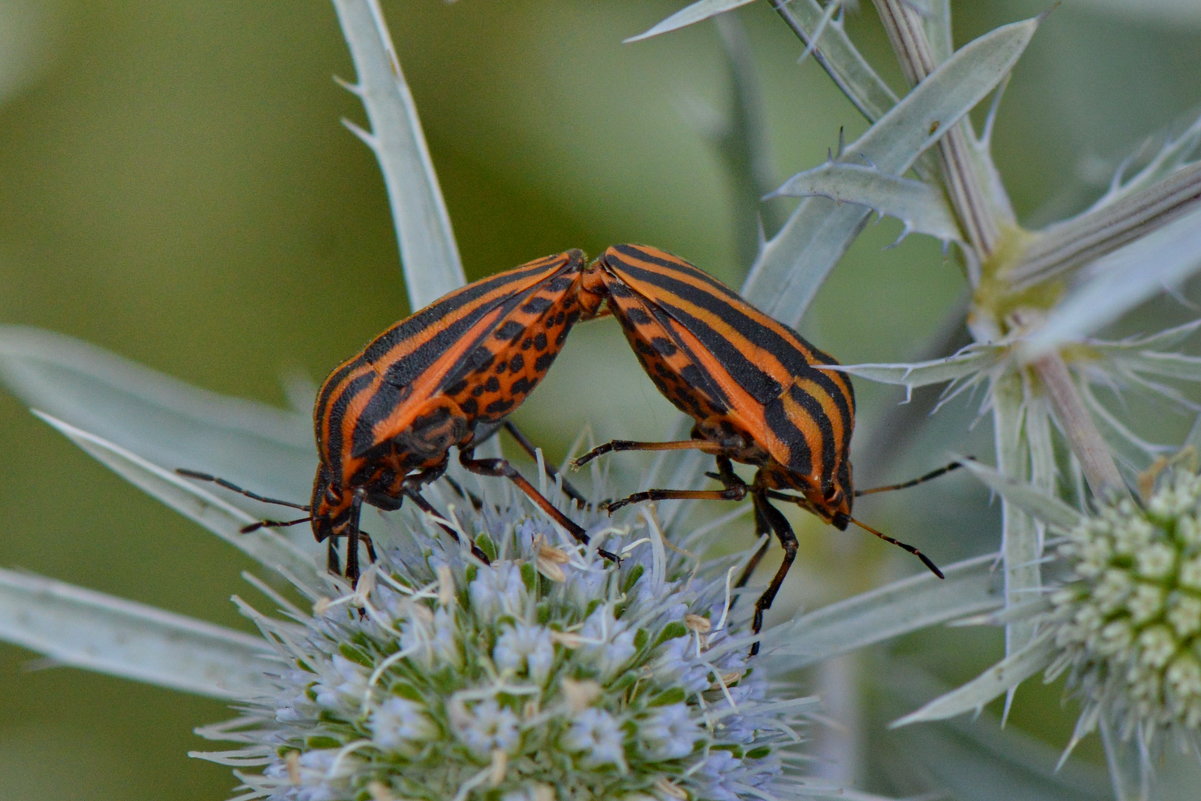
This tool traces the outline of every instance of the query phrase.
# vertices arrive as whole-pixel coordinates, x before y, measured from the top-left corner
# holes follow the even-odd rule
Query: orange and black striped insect
[[[770,501],[793,502],[843,531],[851,522],[915,555],[936,575],[943,577],[936,565],[916,548],[885,535],[851,517],[853,498],[876,490],[854,491],[849,451],[856,403],[848,375],[821,367],[838,363],[791,329],[753,307],[732,290],[690,263],[658,249],[637,245],[611,246],[584,274],[584,291],[604,298],[648,375],[662,393],[695,421],[689,440],[665,442],[611,441],[576,459],[577,466],[609,451],[694,449],[715,456],[720,490],[646,490],[609,504],[610,511],[633,502],[661,499],[752,499],[758,536],[767,537],[744,569],[737,585],[745,585],[774,534],[784,549],[783,562],[755,606],[753,629],[756,633],[796,556],[797,540],[785,517]],[[732,461],[757,467],[750,485],[733,472]],[[952,468],[944,468],[895,488],[927,480]]]
[[[348,540],[344,575],[355,583],[359,575],[358,543],[363,540],[374,560],[372,543],[358,526],[363,503],[385,510],[398,509],[407,497],[429,512],[431,508],[420,494],[421,486],[438,478],[447,469],[450,448],[458,447],[460,464],[474,473],[508,477],[543,510],[581,542],[588,543],[588,535],[532,486],[506,459],[475,459],[472,449],[532,392],[560,351],[572,326],[582,316],[593,316],[600,299],[580,292],[584,259],[580,250],[566,251],[463,286],[384,331],[357,354],[333,370],[320,387],[313,410],[318,461],[310,505],[282,503],[309,512],[309,516],[291,521],[266,521],[261,525],[278,526],[310,522],[317,542],[328,541],[328,565],[331,572],[340,573],[337,545],[340,538]],[[206,474],[181,471],[192,477],[216,481]]]

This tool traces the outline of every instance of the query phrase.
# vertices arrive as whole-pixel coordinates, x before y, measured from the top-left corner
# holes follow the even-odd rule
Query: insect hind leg
[[[798,542],[793,530],[782,513],[771,504],[762,492],[752,492],[752,499],[755,508],[757,528],[764,525],[775,534],[785,552],[780,565],[767,588],[755,602],[752,626],[752,632],[757,634],[761,631],[764,615],[771,606],[794,562],[798,551]],[[748,569],[754,569],[766,548],[766,541],[748,564]],[[757,639],[751,646],[750,655],[753,656],[759,652],[760,644]],[[749,579],[749,572],[744,571],[744,577]]]
[[[545,474],[553,481],[558,480],[564,494],[571,498],[579,508],[585,508],[588,504],[588,499],[572,485],[562,474],[558,467],[544,458],[542,463]],[[535,446],[514,423],[506,419],[500,424],[524,452],[537,463],[538,459]]]
[[[507,478],[511,481],[557,523],[569,532],[579,542],[586,545],[591,542],[585,530],[561,512],[506,460],[502,458],[475,459],[472,450],[468,448],[460,451],[460,462],[464,468],[476,474]],[[614,554],[606,550],[597,548],[597,553],[605,559],[616,563],[621,560]]]
[[[445,532],[456,542],[460,542],[461,540],[457,531],[445,522],[446,517],[439,512],[420,492],[418,485],[405,485],[404,494],[425,513],[431,516],[440,528]],[[472,541],[470,547],[472,554],[484,564],[490,564],[490,558]],[[462,490],[456,485],[457,490],[462,494]]]

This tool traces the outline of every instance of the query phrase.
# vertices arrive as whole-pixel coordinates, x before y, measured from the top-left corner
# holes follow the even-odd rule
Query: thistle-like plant
[[[241,717],[200,731],[239,747],[205,756],[236,765],[246,799],[785,799],[851,792],[805,776],[798,723],[812,704],[783,671],[811,665],[856,672],[839,655],[950,621],[975,620],[1004,626],[1006,653],[995,668],[902,718],[931,737],[906,755],[954,797],[1090,798],[1105,794],[1095,775],[1042,770],[1046,753],[986,731],[988,717],[949,736],[934,723],[979,707],[1037,673],[1064,677],[1068,700],[1081,710],[1072,741],[1099,730],[1115,798],[1168,797],[1153,767],[1196,761],[1201,709],[1201,484],[1187,455],[1163,463],[1111,396],[1140,391],[1192,412],[1184,383],[1201,380],[1201,360],[1182,350],[1195,325],[1113,341],[1104,328],[1142,301],[1201,268],[1199,123],[1132,158],[1089,210],[1036,231],[1019,224],[988,148],[1003,84],[1040,23],[1014,22],[953,50],[948,3],[875,2],[911,90],[898,98],[845,33],[840,3],[769,1],[804,55],[826,71],[871,127],[854,142],[837,142],[827,163],[794,175],[772,194],[802,198],[782,223],[764,232],[742,291],[752,303],[795,327],[817,290],[874,213],[898,218],[908,232],[941,239],[971,297],[958,316],[972,343],[924,362],[847,366],[855,376],[907,387],[945,384],[944,404],[976,394],[996,451],[969,468],[1002,498],[997,552],[945,567],[946,582],[924,574],[870,591],[765,630],[762,656],[747,660],[746,604],[732,606],[731,557],[696,559],[713,527],[687,527],[681,503],[609,520],[584,512],[590,533],[625,558],[615,569],[564,537],[539,513],[496,482],[430,488],[445,521],[491,557],[485,565],[414,509],[370,517],[380,556],[355,591],[325,572],[316,544],[272,530],[237,533],[262,511],[245,499],[184,481],[171,468],[199,467],[284,497],[312,459],[307,421],[296,415],[202,393],[63,337],[9,328],[0,337],[0,370],[42,417],[118,473],[213,531],[290,583],[300,603],[257,581],[276,613],[238,602],[263,635],[252,637],[23,574],[0,572],[0,634],[63,662],[231,700]],[[349,89],[364,101],[370,129],[353,129],[379,158],[394,214],[409,297],[416,308],[465,281],[413,104],[376,2],[334,0],[358,73]],[[738,33],[725,13],[750,0],[700,0],[638,39],[717,17],[740,90],[721,148],[740,186],[764,183],[755,110]],[[839,688],[854,693],[888,690],[915,671],[899,660],[893,669]],[[663,485],[683,486],[704,472],[699,459],[678,458]],[[967,114],[993,96],[982,134]],[[844,777],[865,772],[846,752]],[[596,498],[615,494],[597,473]],[[925,677],[903,682],[910,699]]]

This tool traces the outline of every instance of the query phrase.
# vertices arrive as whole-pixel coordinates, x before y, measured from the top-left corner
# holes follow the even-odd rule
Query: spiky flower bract
[[[355,592],[335,600],[319,600],[312,615],[294,610],[289,622],[247,611],[279,652],[281,669],[272,676],[277,693],[250,701],[244,718],[205,731],[206,736],[237,740],[242,750],[210,756],[256,771],[240,773],[248,791],[240,797],[300,801],[348,799],[561,799],[758,799],[779,797],[785,747],[795,742],[798,704],[768,701],[766,680],[748,663],[746,637],[730,636],[721,623],[730,616],[725,582],[704,579],[655,533],[626,547],[620,567],[598,556],[596,550],[563,540],[543,517],[485,506],[486,512],[461,515],[462,537],[471,534],[490,560],[486,565],[432,524],[403,533],[407,545],[384,549]]]
[[[1068,531],[1057,552],[1070,569],[1069,582],[1052,595],[1053,611],[1048,614],[1049,632],[1059,652],[1048,673],[1053,677],[1066,672],[1069,690],[1080,699],[1084,710],[1077,727],[1076,739],[1095,728],[1099,714],[1113,722],[1123,740],[1135,737],[1150,748],[1165,734],[1196,747],[1201,726],[1201,479],[1193,459],[1166,469],[1156,490],[1141,504],[1128,497],[1109,503]]]

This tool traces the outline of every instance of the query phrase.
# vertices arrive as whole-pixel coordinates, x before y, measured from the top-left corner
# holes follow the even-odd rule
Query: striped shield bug
[[[757,534],[765,540],[744,569],[737,585],[744,585],[764,554],[773,534],[784,549],[783,561],[755,607],[752,631],[756,632],[796,557],[797,540],[788,521],[770,501],[793,502],[843,531],[851,523],[916,555],[936,576],[943,577],[936,565],[918,550],[852,518],[853,498],[876,490],[854,491],[849,451],[856,403],[848,375],[821,367],[838,363],[785,325],[753,307],[731,289],[688,262],[655,248],[635,245],[610,246],[584,275],[584,291],[605,299],[608,311],[617,319],[643,368],[665,397],[695,421],[690,439],[670,442],[640,442],[617,440],[599,446],[575,460],[577,467],[606,452],[633,450],[696,450],[715,456],[720,490],[646,490],[608,504],[611,511],[633,502],[661,499],[752,499]],[[734,473],[732,461],[752,465],[757,469],[749,485]],[[947,471],[947,467],[896,488],[923,481]]]
[[[593,316],[601,299],[580,291],[585,262],[581,251],[573,250],[534,261],[461,287],[389,328],[329,374],[318,391],[314,411],[318,464],[309,506],[283,502],[310,515],[293,521],[265,521],[259,525],[279,526],[310,522],[317,542],[328,542],[329,571],[339,573],[338,540],[348,540],[344,575],[354,583],[359,575],[358,543],[362,539],[374,559],[372,544],[358,526],[363,503],[385,510],[399,509],[406,497],[427,511],[433,510],[420,494],[421,486],[440,477],[448,466],[450,448],[458,448],[460,465],[477,474],[506,477],[581,543],[589,542],[585,531],[561,512],[504,458],[476,459],[472,449],[530,394],[555,360],[572,326],[582,316]],[[194,478],[212,480],[261,500],[272,502],[205,474],[180,471]],[[515,432],[522,447],[531,447]]]

